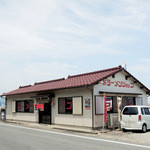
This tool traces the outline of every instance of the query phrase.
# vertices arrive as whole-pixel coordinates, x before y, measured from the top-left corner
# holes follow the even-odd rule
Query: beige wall
[[[72,89],[59,90],[55,92],[54,104],[52,106],[52,124],[56,124],[69,125],[79,126],[92,127],[92,91],[86,88],[74,88]],[[73,97],[76,96],[82,96],[83,98],[83,115],[64,114],[58,114],[58,98],[65,97]],[[15,100],[23,100],[32,99],[29,97],[35,96],[35,94],[22,94],[24,95],[12,96],[8,96],[7,99],[7,119],[19,120],[26,121],[38,122],[38,112],[34,111],[34,113],[22,113],[16,112],[18,113],[12,113],[12,104],[11,102]],[[91,109],[89,110],[85,110],[85,99],[88,98],[89,98],[91,102]],[[44,103],[47,101],[36,101],[34,98],[34,103]]]
[[[23,95],[9,96],[7,98],[7,102],[6,115],[6,119],[16,120],[27,121],[36,122],[37,120],[37,114],[34,110],[34,113],[22,113],[16,112],[18,113],[12,113],[12,101],[21,100],[27,100],[32,98],[29,98],[35,95],[32,94],[21,94]],[[35,101],[37,100],[33,99],[34,101],[35,104],[37,102]]]
[[[139,93],[143,95],[129,95],[131,96],[127,95],[123,95],[125,96],[134,97],[142,97],[143,101],[143,105],[148,105],[148,101],[146,92],[142,89],[141,90],[139,85],[135,83],[134,86],[134,88],[117,87],[116,88],[113,84],[110,86],[106,86],[101,84],[102,82],[96,85],[94,85],[94,93],[93,98],[95,102],[95,100],[94,95],[100,95],[99,93],[100,91],[111,92],[129,93]],[[133,82],[134,81],[130,78],[127,79],[129,80],[125,80],[125,76],[124,72],[120,72],[115,75],[115,78],[109,77],[108,79],[112,80],[111,81],[111,82],[118,81],[123,81],[129,84]],[[94,120],[94,127],[102,127],[103,125],[103,115],[95,115]],[[106,96],[119,96],[119,93],[118,95],[114,94],[109,94]],[[94,104],[94,110],[95,108],[95,103]],[[94,111],[95,113],[95,110]]]
[[[55,94],[55,105],[53,105],[52,110],[53,110],[52,115],[53,113],[52,117],[53,115],[52,122],[55,124],[61,124],[70,125],[79,126],[92,127],[92,94],[91,90],[84,88],[73,88],[75,89],[62,90],[56,91]],[[58,98],[63,97],[73,97],[76,96],[82,96],[83,98],[83,115],[64,114],[58,114]],[[90,98],[91,104],[91,109],[89,110],[85,110],[85,100],[86,98]]]

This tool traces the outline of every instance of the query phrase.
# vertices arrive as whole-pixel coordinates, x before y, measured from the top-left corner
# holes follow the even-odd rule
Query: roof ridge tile
[[[117,69],[121,69],[123,67],[120,65],[117,67],[115,67],[101,70],[91,72],[85,73],[74,75],[69,75],[68,78],[71,78],[81,76],[93,74],[103,72]]]
[[[19,86],[19,90],[21,88],[24,88],[32,86],[33,85],[26,85],[24,86]]]
[[[61,79],[56,79],[47,81],[39,82],[35,82],[34,85],[45,84],[46,83],[55,82],[63,80],[65,80],[65,78],[59,78]]]

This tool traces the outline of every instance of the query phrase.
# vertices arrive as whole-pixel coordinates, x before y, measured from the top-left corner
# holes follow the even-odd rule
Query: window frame
[[[96,99],[97,100],[96,98],[98,97],[102,98],[102,105],[103,103],[102,109],[103,109],[104,109],[104,96],[100,95],[95,95],[95,111],[95,115],[103,115],[104,113],[104,111],[102,110],[102,114],[101,112],[99,113],[97,113],[97,108],[98,110],[97,106],[98,108],[97,103]]]
[[[16,113],[34,113],[34,100],[30,99],[26,100],[16,100]],[[26,104],[28,101],[30,105],[31,100],[33,104],[33,111],[28,110],[30,111],[26,111]],[[18,111],[18,105],[19,101],[21,104],[21,102],[25,105],[23,106],[24,108],[23,112],[20,107],[20,111]]]
[[[133,106],[131,105],[135,106],[135,97],[129,96],[124,96],[123,98],[122,96],[122,100],[120,108],[121,108],[121,112],[123,110],[125,106]],[[133,104],[130,103],[130,99],[132,103],[133,101]],[[127,105],[124,105],[125,104]]]
[[[74,96],[72,97],[72,113],[73,115],[79,115],[80,116],[81,115],[82,116],[83,115],[83,96]],[[78,114],[74,113],[74,108],[76,108],[76,105],[74,106],[74,98],[81,98],[81,101],[80,101],[81,103],[80,103],[81,105],[80,106],[81,106],[81,113]],[[74,107],[73,106],[74,106]]]
[[[58,114],[62,114],[73,115],[73,97],[62,97],[58,98]],[[60,112],[60,106],[59,108],[60,104],[59,106],[60,102],[60,99],[64,99],[65,101],[65,112]],[[69,100],[70,99],[72,104],[71,113],[68,113],[67,114],[66,109],[67,103],[66,105],[68,99]]]
[[[107,97],[106,95],[106,100],[108,96],[108,98],[111,98],[112,102],[112,110],[111,111],[107,111],[108,114],[111,114],[118,113],[118,106],[117,102],[118,104],[117,97],[118,96],[112,96],[108,95]],[[133,105],[137,104],[135,102],[135,97],[128,96],[124,96],[123,98],[127,103],[128,104],[123,107],[122,102],[121,104],[120,108],[121,106],[121,109],[122,111],[125,106],[129,106],[129,101],[128,103],[129,99],[131,99],[132,97]],[[96,97],[103,97],[103,101],[102,104],[104,105],[104,96],[102,95],[95,95],[95,100],[94,98],[95,102],[95,115],[102,115],[105,113],[96,113],[97,106],[96,105]],[[115,112],[115,106],[116,108],[117,106],[117,110]],[[116,106],[114,104],[116,101]],[[104,110],[104,106],[103,107]]]

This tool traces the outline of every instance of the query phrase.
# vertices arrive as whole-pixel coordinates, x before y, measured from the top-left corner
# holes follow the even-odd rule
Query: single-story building
[[[81,126],[93,128],[93,129],[101,127],[107,124],[104,124],[104,93],[106,94],[107,106],[107,112],[109,117],[108,126],[114,125],[118,119],[118,99],[122,101],[122,102],[119,108],[120,109],[127,105],[148,105],[148,101],[149,89],[145,86],[125,69],[121,66],[116,67],[98,71],[75,75],[69,75],[67,79],[63,78],[49,81],[35,83],[34,85],[21,86],[17,89],[7,93],[3,94],[3,96],[6,96],[6,120],[14,120],[34,122],[39,123],[63,125]]]

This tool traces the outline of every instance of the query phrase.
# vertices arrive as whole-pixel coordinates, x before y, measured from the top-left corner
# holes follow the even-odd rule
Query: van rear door
[[[136,107],[125,107],[125,108],[122,113],[122,121],[126,126],[131,127],[137,123],[138,121],[138,108]]]
[[[145,113],[144,118],[146,125],[147,123],[147,127],[149,130],[150,126],[150,107],[145,107],[143,108]]]

